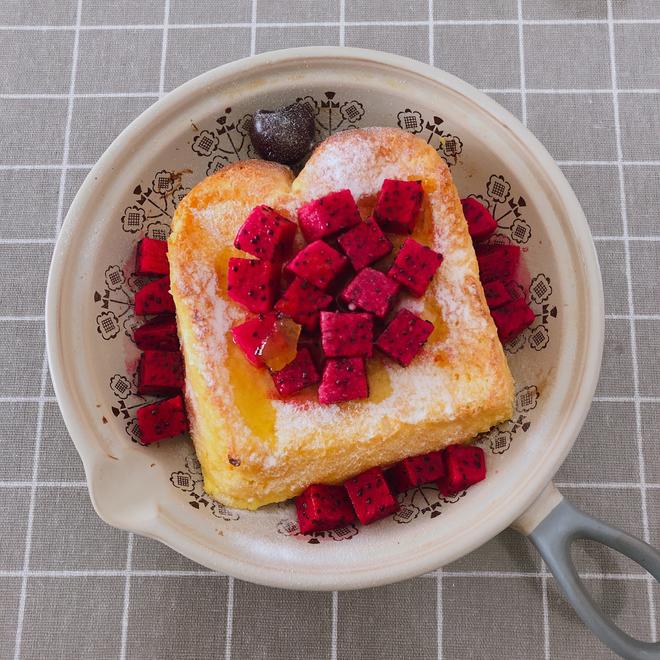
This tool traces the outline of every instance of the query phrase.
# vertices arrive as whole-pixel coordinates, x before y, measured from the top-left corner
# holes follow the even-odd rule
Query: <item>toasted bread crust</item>
[[[511,416],[513,382],[479,283],[478,268],[459,199],[446,165],[433,148],[411,134],[396,129],[374,128],[346,131],[330,137],[319,146],[295,181],[289,168],[262,161],[243,161],[229,166],[198,184],[177,207],[168,244],[172,287],[186,367],[186,393],[193,440],[203,470],[207,492],[228,505],[252,509],[297,495],[310,483],[338,483],[374,465],[387,465],[405,457],[441,448],[451,443],[464,442]],[[239,252],[232,247],[234,236],[252,207],[265,202],[295,221],[295,209],[302,203],[341,188],[351,188],[364,214],[368,214],[384,178],[423,179],[426,194],[424,214],[414,235],[444,254],[445,260],[422,300],[405,299],[402,304],[434,322],[436,331],[422,353],[406,369],[378,359],[371,363],[371,399],[321,407],[314,394],[304,394],[280,401],[265,370],[256,370],[239,355],[228,334],[231,327],[248,317],[245,311],[226,296],[226,260]]]

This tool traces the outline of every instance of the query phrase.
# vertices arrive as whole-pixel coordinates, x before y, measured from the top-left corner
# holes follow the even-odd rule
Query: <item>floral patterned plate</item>
[[[53,258],[47,300],[48,351],[55,387],[67,426],[84,462],[92,498],[99,515],[110,524],[159,539],[199,563],[250,581],[291,588],[351,588],[381,584],[429,571],[472,550],[518,518],[547,485],[576,438],[593,394],[600,364],[603,324],[602,289],[595,253],[583,213],[565,179],[546,151],[519,122],[493,101],[452,76],[405,58],[354,49],[318,48],[269,53],[218,68],[183,85],[140,116],[116,140],[87,177],[68,214]],[[527,298],[536,315],[535,324],[506,349],[517,385],[514,417],[477,440],[488,453],[489,479],[452,499],[441,496],[433,484],[403,494],[399,511],[387,520],[366,528],[354,526],[309,536],[300,535],[291,503],[270,506],[256,512],[230,510],[204,493],[199,464],[186,438],[141,447],[134,411],[147,400],[137,393],[134,374],[138,353],[131,334],[141,320],[134,315],[133,296],[143,282],[132,271],[135,245],[142,236],[166,239],[175,206],[196,182],[233,161],[254,156],[246,127],[255,108],[279,106],[296,100],[306,104],[315,115],[318,139],[355,126],[391,125],[418,135],[437,150],[451,168],[461,196],[474,196],[489,207],[499,226],[497,240],[522,246],[529,271],[528,283],[514,292]],[[551,489],[543,501],[558,501]]]

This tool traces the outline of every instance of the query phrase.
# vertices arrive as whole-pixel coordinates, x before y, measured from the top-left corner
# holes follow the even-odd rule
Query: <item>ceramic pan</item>
[[[405,58],[358,49],[306,48],[264,54],[220,67],[184,84],[143,113],[116,139],[89,174],[70,209],[54,252],[47,294],[47,342],[53,382],[66,424],[84,463],[92,499],[99,516],[112,525],[157,539],[201,564],[244,580],[293,589],[352,589],[383,584],[425,573],[467,554],[511,524],[530,535],[583,618],[607,644],[628,657],[657,657],[657,645],[637,643],[617,629],[596,610],[573,570],[567,548],[575,536],[592,536],[630,554],[658,577],[660,558],[647,546],[576,512],[549,483],[573,444],[589,408],[598,377],[603,343],[603,293],[596,255],[585,217],[568,183],[546,150],[512,115],[488,97],[449,74]],[[130,337],[141,320],[133,315],[133,295],[143,282],[131,272],[135,246],[140,237],[166,238],[174,207],[196,182],[230,162],[253,156],[246,125],[255,109],[276,107],[299,99],[315,113],[319,139],[337,131],[362,126],[399,126],[433,145],[450,166],[461,196],[472,195],[487,205],[499,223],[498,240],[521,245],[530,275],[525,293],[536,316],[534,325],[506,350],[516,382],[515,416],[479,439],[488,455],[488,480],[455,497],[443,499],[434,486],[421,487],[402,495],[400,512],[370,527],[350,527],[309,537],[300,535],[291,503],[270,506],[256,512],[231,510],[205,496],[198,464],[189,441],[180,439],[145,448],[139,444],[134,411],[146,401],[137,394],[133,374],[138,352]]]

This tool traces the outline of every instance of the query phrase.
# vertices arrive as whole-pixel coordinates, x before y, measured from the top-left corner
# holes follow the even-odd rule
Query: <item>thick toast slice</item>
[[[297,495],[310,483],[338,483],[368,468],[468,440],[511,416],[513,381],[480,285],[476,260],[459,199],[447,166],[433,148],[411,134],[390,127],[344,131],[322,142],[295,181],[289,168],[258,160],[236,162],[198,184],[177,207],[169,241],[172,292],[176,303],[179,330],[186,367],[186,396],[194,445],[202,466],[207,493],[229,505],[251,509]],[[295,221],[295,209],[305,202],[343,188],[351,188],[364,217],[368,216],[384,178],[422,179],[426,193],[423,212],[413,236],[445,255],[443,263],[422,300],[406,297],[404,305],[433,322],[436,328],[425,348],[406,369],[379,358],[369,361],[370,398],[328,407],[318,404],[315,391],[280,400],[267,371],[252,367],[231,340],[230,328],[248,318],[247,311],[226,296],[227,259],[241,254],[231,246],[237,230],[254,205],[266,203]]]

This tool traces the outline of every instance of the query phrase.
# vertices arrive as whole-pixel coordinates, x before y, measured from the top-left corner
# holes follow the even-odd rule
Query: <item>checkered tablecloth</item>
[[[435,64],[486,91],[525,122],[555,156],[583,204],[598,247],[605,288],[607,321],[605,355],[597,395],[579,440],[556,479],[564,493],[581,508],[660,546],[660,293],[660,0],[77,0],[0,0],[0,445],[0,658],[259,658],[564,659],[613,657],[578,621],[529,543],[509,530],[441,572],[384,588],[339,594],[277,591],[214,575],[155,542],[118,531],[100,522],[89,503],[81,464],[62,422],[49,378],[45,354],[43,306],[47,273],[55,238],[72,199],[92,164],[126,124],[164,93],[201,72],[252,53],[303,45],[349,45],[391,51]],[[577,546],[574,559],[599,604],[628,631],[645,639],[658,638],[660,590],[639,567],[593,543]]]

